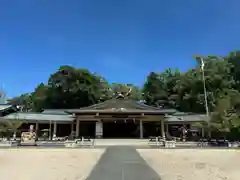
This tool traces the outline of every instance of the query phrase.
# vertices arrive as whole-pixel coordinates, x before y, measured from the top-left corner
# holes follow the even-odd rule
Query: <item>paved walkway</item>
[[[118,146],[120,147],[114,146],[116,147],[111,147],[107,148],[105,152],[102,156],[99,161],[86,180],[161,180],[161,179],[154,170],[150,167],[148,165],[144,160],[133,147],[127,147],[129,146],[124,147]]]

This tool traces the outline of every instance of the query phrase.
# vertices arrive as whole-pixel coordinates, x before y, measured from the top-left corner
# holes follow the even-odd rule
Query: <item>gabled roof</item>
[[[5,116],[0,119],[5,120],[14,120],[31,121],[48,121],[46,122],[53,121],[70,122],[74,120],[74,117],[71,115],[65,115],[47,114],[38,113],[26,112],[20,112],[16,113],[13,113]]]
[[[115,98],[108,100],[94,105],[81,108],[79,109],[86,110],[92,110],[96,109],[99,110],[115,108],[135,109],[154,110],[159,110],[159,108],[146,105],[147,104],[140,103],[140,102],[129,99],[120,99]]]
[[[67,112],[72,113],[82,113],[101,112],[99,113],[107,112],[111,113],[116,112],[120,112],[124,113],[131,112],[139,113],[146,112],[152,113],[156,112],[164,114],[165,113],[174,113],[177,111],[174,109],[168,109],[155,107],[149,106],[143,103],[129,99],[120,99],[115,98],[108,100],[101,103],[95,104],[94,105],[78,109],[72,109],[67,110]]]

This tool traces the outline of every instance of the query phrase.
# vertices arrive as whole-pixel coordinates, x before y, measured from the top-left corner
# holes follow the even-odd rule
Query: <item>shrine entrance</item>
[[[136,122],[132,121],[116,120],[117,121],[113,121],[103,122],[103,138],[139,138],[139,124]]]

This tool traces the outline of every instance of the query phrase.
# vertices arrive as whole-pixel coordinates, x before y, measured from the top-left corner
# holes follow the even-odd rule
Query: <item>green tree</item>
[[[12,137],[11,136],[14,138],[16,138],[16,133],[17,135],[18,130],[21,126],[24,123],[18,119],[17,120],[17,116],[15,120],[8,120],[0,123],[0,133],[2,137],[7,137],[8,139]]]
[[[32,110],[32,106],[31,95],[30,93],[26,93],[21,95],[17,97],[15,97],[13,98],[8,101],[8,104],[15,105],[19,105],[21,108],[22,106],[21,110],[27,112],[25,111],[29,111]]]
[[[165,82],[163,78],[162,80],[161,77],[159,73],[151,72],[147,77],[147,79],[144,85],[143,90],[144,99],[146,102],[146,104],[154,106],[160,106],[164,104],[168,100],[168,96],[167,87]]]
[[[212,113],[210,122],[210,126],[211,130],[216,132],[220,132],[221,135],[225,137],[227,136],[227,134],[231,133],[231,130],[240,126],[240,119],[236,112],[236,110],[234,106],[234,102],[232,101],[236,101],[232,98],[239,98],[239,93],[237,92],[223,92],[218,99],[215,107],[215,111]]]
[[[105,80],[101,76],[91,73],[85,69],[79,69],[69,66],[61,66],[58,71],[51,75],[49,79],[48,84],[47,104],[52,108],[77,108],[91,105],[100,102],[98,101],[103,101],[108,98],[108,85]]]

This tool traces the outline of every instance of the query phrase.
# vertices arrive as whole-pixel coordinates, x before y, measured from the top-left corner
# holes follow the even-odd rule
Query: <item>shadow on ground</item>
[[[90,174],[86,180],[161,180],[161,179],[157,173],[151,168],[133,147],[109,147],[102,156]]]

